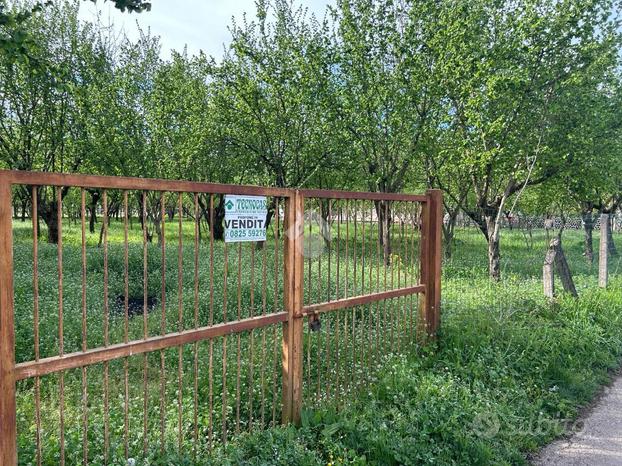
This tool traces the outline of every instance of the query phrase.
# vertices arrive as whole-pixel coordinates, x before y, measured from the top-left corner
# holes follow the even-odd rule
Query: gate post
[[[303,329],[302,302],[303,289],[302,284],[302,269],[304,264],[303,251],[303,235],[304,199],[301,193],[297,190],[287,200],[285,209],[284,230],[285,234],[284,255],[284,305],[289,317],[283,324],[282,355],[283,390],[282,409],[282,424],[290,423],[299,424],[302,400]]]
[[[425,285],[425,292],[420,295],[419,302],[418,330],[419,340],[423,343],[435,338],[440,324],[441,268],[442,252],[441,247],[442,239],[441,235],[442,231],[442,190],[431,189],[426,191],[427,201],[422,205],[420,239],[420,282]]]
[[[14,351],[13,278],[13,247],[11,187],[9,175],[3,174],[0,178],[0,464],[9,466],[17,464],[15,379],[14,375],[15,359]]]

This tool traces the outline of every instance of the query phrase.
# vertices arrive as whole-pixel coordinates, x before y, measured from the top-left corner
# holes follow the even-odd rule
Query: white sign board
[[[266,232],[267,200],[265,196],[252,196],[226,195],[224,204],[225,208],[225,242],[239,242],[262,241],[266,241]]]

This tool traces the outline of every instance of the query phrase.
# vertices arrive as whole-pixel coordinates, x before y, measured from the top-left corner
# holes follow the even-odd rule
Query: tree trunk
[[[268,231],[270,225],[275,214],[280,216],[280,214],[276,212],[276,198],[273,198],[268,207],[265,224],[266,231]],[[265,245],[265,241],[257,241],[256,244],[256,250],[262,250]],[[276,228],[279,228],[280,223],[277,223]]]
[[[162,226],[163,219],[161,209],[160,200],[158,200],[157,203],[148,210],[147,214],[148,220],[150,220],[153,225],[153,231],[157,238],[157,244],[161,245],[163,241],[163,237],[165,232]],[[151,238],[154,237],[152,233]]]
[[[104,225],[105,222],[102,222],[102,224],[100,228],[99,238],[98,243],[98,247],[101,247],[103,243]]]
[[[225,212],[224,203],[225,199],[224,195],[219,195],[218,203],[214,207],[212,215],[213,219],[209,217],[211,217],[209,211],[209,206],[206,207],[207,211],[207,221],[211,230],[213,231],[213,236],[214,240],[224,240],[224,226],[223,219],[224,221]],[[210,221],[210,220],[213,220],[213,226]]]
[[[91,191],[91,202],[89,208],[89,216],[90,214],[89,223],[89,232],[94,234],[95,230],[95,225],[97,221],[97,203],[99,202],[100,196],[99,191]]]
[[[444,255],[446,259],[450,259],[452,255],[455,236],[455,226],[457,221],[457,217],[460,210],[457,208],[452,210],[448,210],[447,215],[443,219],[442,227],[444,243]]]
[[[592,264],[594,259],[593,248],[593,237],[594,221],[591,208],[582,209],[581,215],[584,232],[584,254],[588,262]]]
[[[378,219],[378,236],[383,249],[383,258],[385,266],[389,266],[391,261],[391,210],[389,201],[382,200],[380,201],[375,201],[375,206]]]
[[[500,242],[497,236],[497,239],[491,238],[488,243],[489,274],[490,278],[496,281],[500,281]]]
[[[139,219],[141,228],[145,233],[148,243],[151,243],[153,239],[153,233],[149,231],[148,224],[149,211],[145,212],[144,203],[145,201],[143,195],[139,193],[137,193],[138,202],[139,206]]]
[[[40,203],[39,217],[42,218],[47,227],[48,235],[47,243],[53,244],[57,244],[59,235],[58,226],[58,218],[57,211],[55,202],[50,204],[42,205]]]
[[[324,242],[327,247],[330,246],[331,240],[331,229],[330,227],[332,220],[330,217],[330,199],[321,200],[320,205],[320,212],[321,216],[320,229]]]
[[[210,232],[210,238],[212,234],[214,240],[224,240],[224,227],[223,222],[225,214],[224,203],[224,195],[219,195],[218,203],[214,205],[213,211],[210,216],[210,195],[203,196],[199,195],[198,200],[200,211],[200,216],[205,222]],[[212,227],[212,220],[214,224]]]
[[[509,230],[512,231],[513,229],[513,218],[511,214],[511,211],[504,211],[504,215],[506,219],[506,221],[508,225]]]
[[[21,204],[21,221],[24,222],[25,222],[26,218],[26,214],[28,209],[28,200],[26,199],[22,199]]]
[[[488,253],[489,275],[492,280],[499,281],[500,279],[500,235],[499,233],[500,229],[497,223],[499,220],[498,211],[489,207],[488,212],[485,216],[488,235]]]

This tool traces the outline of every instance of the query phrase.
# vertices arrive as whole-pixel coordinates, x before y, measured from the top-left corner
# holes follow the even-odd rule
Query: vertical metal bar
[[[369,243],[370,241],[368,256],[369,254],[368,267],[369,276],[368,279],[368,288],[370,294],[374,291],[373,274],[373,260],[372,262],[373,256],[373,230],[374,232],[373,225],[373,204],[369,213],[369,236],[370,234]]]
[[[408,202],[403,202],[403,210],[401,224],[404,246],[403,274],[403,286],[407,288],[409,281],[409,276],[410,250],[409,233],[407,227],[408,208],[409,206]],[[405,296],[402,298],[403,326],[403,345],[405,349],[408,347],[408,340],[409,336],[408,303],[409,297]]]
[[[40,356],[39,339],[40,341],[39,330],[39,306],[38,259],[38,187],[32,186],[32,212],[31,216],[33,233],[33,307],[34,343],[35,361],[39,360]],[[36,461],[38,466],[40,466],[42,461],[41,454],[41,423],[40,400],[40,376],[35,377],[35,403],[36,437]]]
[[[307,375],[306,380],[307,378],[306,384],[311,390],[311,371],[312,367],[311,360],[311,350],[313,339],[312,333],[309,329],[307,332],[307,354],[306,361]]]
[[[327,301],[331,301],[332,297],[331,293],[332,289],[331,280],[331,273],[332,251],[332,226],[331,222],[332,218],[332,199],[328,199],[328,217],[326,223],[327,223],[326,227],[328,236],[329,237],[325,239],[328,243],[328,254],[327,277]]]
[[[10,180],[8,175],[0,175],[0,465],[17,465],[16,405],[14,368],[15,364],[14,306],[13,301],[13,242],[12,219],[12,196]]]
[[[322,347],[322,332],[318,331],[316,334],[316,357],[315,361],[316,369],[316,378],[317,380],[315,401],[317,405],[319,405],[320,395],[322,364],[322,359],[321,355]],[[322,296],[322,274],[321,267],[324,249],[324,240],[321,234],[322,229],[320,223],[320,245],[318,245],[319,252],[317,256],[317,302],[319,303],[323,301]],[[321,207],[322,200],[318,198],[318,206],[320,213],[320,222],[322,222]],[[291,279],[294,280],[293,276]],[[310,338],[311,334],[309,334]]]
[[[303,241],[306,241],[308,253],[307,295],[308,303],[313,303],[312,292],[312,285],[313,281],[312,276],[312,250],[313,246],[312,233],[312,222],[309,218],[308,233],[305,239],[304,236],[304,225],[303,228]],[[311,389],[311,350],[313,339],[311,331],[307,331],[307,355],[306,359],[307,379],[307,386]]]
[[[322,272],[322,258],[324,251],[325,246],[323,237],[321,233],[322,228],[320,223],[320,232],[319,237],[320,245],[318,245],[319,251],[317,258],[317,274],[318,272],[317,281],[317,302],[319,303],[323,301],[322,296],[322,279],[323,281]],[[318,204],[320,212],[320,222],[323,221],[321,213],[321,204],[322,200],[318,200]],[[319,345],[318,350],[319,352]],[[318,362],[319,364],[319,357]]]
[[[184,328],[183,323],[183,193],[179,191],[178,196],[178,283],[178,331],[182,332]],[[183,391],[183,347],[181,344],[178,348],[178,437],[178,449],[181,454],[183,442],[182,435],[183,411],[182,403]]]
[[[222,352],[222,379],[223,383],[222,396],[222,441],[225,445],[227,441],[227,359],[227,337],[225,334],[222,338],[223,351]],[[224,263],[223,306],[223,322],[227,322],[227,286],[228,264],[227,243],[224,241],[223,250]]]
[[[260,407],[261,415],[261,423],[260,428],[264,428],[265,424],[265,375],[266,353],[266,330],[265,326],[262,330],[261,368],[261,376],[260,374],[261,382],[261,409]],[[262,315],[266,315],[267,299],[267,244],[264,244],[262,251]]]
[[[236,335],[237,349],[237,361],[236,384],[236,420],[235,433],[240,434],[240,412],[241,396],[240,387],[241,365],[241,337],[239,331]],[[237,320],[241,320],[241,279],[242,271],[241,267],[242,243],[238,242],[238,250],[237,285]]]
[[[311,255],[312,257],[311,249],[313,246],[312,241],[313,243],[313,235],[312,228],[313,224],[309,219],[309,232],[307,240],[307,247],[309,251],[309,256],[307,259],[307,299],[309,300],[309,304],[313,302],[313,298],[312,293],[313,288],[312,286],[313,282],[311,264]]]
[[[251,329],[250,334],[250,352],[249,375],[248,389],[249,417],[249,422],[248,431],[252,430],[253,420],[253,404],[254,390],[253,391],[254,380],[254,329]],[[250,293],[250,306],[249,317],[254,317],[254,293],[255,271],[255,243],[251,241],[250,245],[251,259]]]
[[[160,195],[160,223],[161,239],[160,243],[161,251],[161,307],[160,330],[161,335],[165,335],[167,323],[166,312],[166,271],[167,267],[166,246],[166,196],[163,191]],[[165,452],[166,424],[166,417],[165,413],[166,405],[166,390],[165,351],[160,349],[160,450],[162,456]]]
[[[357,279],[358,275],[357,264],[357,250],[358,228],[358,203],[355,199],[353,202],[354,206],[354,239],[352,247],[353,265],[353,295],[358,295]],[[353,374],[352,383],[354,387],[356,384],[356,379],[358,371],[357,368],[357,364],[358,356],[356,352],[356,345],[357,341],[356,334],[356,309],[354,306],[352,309],[352,372]]]
[[[388,249],[385,243],[388,239],[389,235],[388,228],[389,224],[388,219],[388,201],[385,201],[379,205],[379,210],[382,210],[384,204],[384,217],[380,216],[379,221],[381,224],[381,236],[383,244],[383,281],[384,291],[387,291],[387,275],[388,259],[385,251]],[[389,328],[388,330],[387,300],[383,300],[383,333],[382,337],[383,341],[382,345],[384,354],[387,352],[388,344],[388,338]]]
[[[350,239],[349,230],[350,216],[349,203],[349,199],[346,199],[345,203],[346,221],[345,256],[345,273],[344,294],[344,298],[348,298],[349,260],[349,243]],[[347,308],[344,312],[344,342],[346,359],[349,353],[348,342],[349,329],[348,322],[348,312]],[[345,365],[345,373],[344,377],[345,383],[345,387],[344,394],[349,391],[351,380],[351,372],[352,368],[351,364],[347,363]]]
[[[326,388],[325,397],[328,401],[330,397],[331,389],[331,339],[330,322],[331,316],[327,316],[325,320],[326,324]],[[331,261],[332,239],[332,227],[331,223],[332,215],[332,199],[328,199],[328,214],[327,223],[328,239],[327,237],[328,247],[327,294],[328,294],[327,301],[331,301]]]
[[[272,357],[273,361],[272,374],[272,395],[272,427],[276,426],[276,416],[277,394],[277,379],[276,375],[277,371],[277,361],[278,355],[277,351],[278,347],[278,338],[277,327],[273,325],[272,339],[273,353]]]
[[[361,290],[358,294],[365,295],[365,207],[364,209],[365,201],[361,199],[359,210],[360,208],[360,227],[362,240],[361,257],[360,263],[361,265]],[[359,307],[360,311],[360,318],[358,323],[360,330],[360,336],[355,339],[359,342],[360,348],[357,352],[360,358],[359,366],[361,369],[361,378],[365,377],[365,344],[364,340],[365,328],[365,306],[363,305]]]
[[[352,362],[352,388],[356,390],[358,383],[358,368],[357,364],[358,360],[358,355],[356,349],[357,338],[356,331],[357,324],[356,313],[356,307],[352,307],[352,317],[351,322],[352,326],[351,333],[351,339],[352,341],[351,346],[352,352],[351,356]]]
[[[390,329],[391,353],[395,353],[396,349],[395,341],[396,321],[395,310],[394,305],[394,301],[395,300],[391,299],[390,314],[390,322],[391,320]],[[389,257],[390,257],[390,266],[391,270],[390,275],[390,289],[395,289],[395,267],[396,257],[392,252]],[[388,231],[387,238],[391,238],[391,228],[395,222],[394,218],[395,212],[395,205],[391,203],[390,213],[391,219],[387,221],[387,227]]]
[[[338,215],[337,224],[337,234],[336,257],[337,262],[336,265],[336,289],[335,293],[336,299],[339,299],[340,271],[340,253],[341,233],[342,211],[341,203],[339,203]]]
[[[145,191],[142,192],[142,216],[143,238],[143,338],[148,339],[148,333],[147,306],[148,298],[148,265],[147,261],[148,257],[147,232],[147,196]],[[146,460],[148,448],[148,362],[147,353],[143,353],[143,456]]]
[[[340,386],[340,362],[342,355],[340,345],[340,318],[341,312],[339,309],[336,313],[335,334],[335,358],[336,364],[335,397],[337,401],[337,406],[339,406],[341,393]],[[340,253],[341,233],[342,211],[342,206],[340,201],[336,200],[338,208],[337,219],[337,233],[336,256],[336,288],[335,293],[336,299],[339,299],[340,289],[339,291],[340,277],[340,265],[341,257]]]
[[[367,376],[366,380],[368,381],[371,367],[371,365],[372,331],[373,333],[371,322],[372,324],[373,311],[372,313],[373,303],[370,302],[367,307],[367,315],[366,317],[368,322],[367,326],[363,325],[363,329],[367,329],[367,334],[368,340],[364,348],[368,370],[366,374]],[[371,260],[373,256],[373,244],[372,242],[373,234],[372,213],[370,210],[369,223],[369,231],[370,237],[369,242],[368,253],[369,257],[367,261],[368,285],[368,293],[372,293],[373,289],[373,276],[372,278],[373,263]],[[368,208],[364,208],[364,219],[366,219]]]
[[[213,325],[214,309],[214,240],[213,229],[214,225],[213,221],[213,194],[210,194],[209,199],[209,205],[210,253],[210,263],[209,270],[210,290],[209,313],[209,326]],[[208,374],[209,396],[209,412],[208,441],[208,447],[211,452],[213,444],[213,347],[214,341],[210,337],[209,344],[209,359]]]
[[[316,340],[316,361],[315,359],[316,367],[316,391],[315,402],[318,407],[320,402],[321,388],[322,364],[322,359],[321,355],[322,349],[322,334],[321,329],[316,332],[317,333]]]
[[[103,248],[104,270],[103,272],[104,286],[103,292],[104,296],[104,345],[106,348],[109,344],[109,314],[108,291],[108,210],[107,191],[103,190],[103,222],[102,226],[103,232]],[[104,365],[104,464],[108,464],[109,448],[109,362],[105,360]]]
[[[326,365],[325,384],[326,388],[325,393],[325,398],[329,399],[330,395],[331,385],[331,375],[330,371],[331,353],[331,344],[330,320],[331,316],[327,315],[325,319],[326,345],[325,351],[326,355]]]
[[[349,326],[348,319],[349,311],[346,307],[343,312],[344,312],[343,342],[344,346],[344,353],[345,359],[344,364],[345,368],[344,381],[344,397],[349,393],[351,385],[352,371],[352,366],[351,361],[348,360],[350,354],[349,345],[351,344],[349,336]]]
[[[409,285],[413,287],[415,274],[414,265],[416,260],[417,254],[415,250],[415,234],[413,226],[413,220],[417,204],[414,202],[410,202],[410,214],[406,225],[410,230],[410,262],[408,266],[408,269],[410,273],[410,278]],[[408,309],[408,344],[412,346],[413,334],[413,294],[408,297],[409,304]]]
[[[274,292],[273,313],[280,307],[278,303],[278,287],[279,265],[279,259],[278,255],[279,245],[280,208],[279,203],[279,198],[277,197],[275,202],[276,222],[273,222],[273,233],[275,245],[274,252]],[[277,380],[276,374],[277,370],[277,348],[278,344],[277,327],[273,326],[273,371],[272,390],[273,394],[272,405],[272,425],[276,426]]]
[[[194,192],[194,216],[195,220],[194,225],[194,329],[197,329],[199,325],[199,223],[200,215],[198,201],[198,194]],[[193,383],[193,422],[194,426],[193,433],[193,460],[196,461],[198,445],[198,342],[195,342],[193,350],[194,354],[193,371],[194,378]]]
[[[352,248],[353,264],[353,297],[359,294],[357,286],[358,279],[357,260],[357,250],[358,228],[358,203],[355,199],[353,202],[354,206],[354,240]],[[353,340],[353,344],[355,343]]]
[[[369,249],[368,256],[369,254],[368,265],[368,292],[372,293],[374,288],[373,277],[373,232],[373,203],[369,212]],[[366,346],[367,365],[369,369],[367,372],[368,376],[371,372],[372,359],[373,329],[372,321],[374,314],[373,310],[374,304],[370,302],[367,307],[368,317],[367,315],[368,322],[367,329],[368,341]]]
[[[82,264],[82,351],[87,351],[87,303],[86,280],[87,268],[86,245],[86,217],[85,194],[85,190],[81,189],[81,242]],[[88,387],[86,365],[81,368],[82,374],[82,401],[83,417],[82,421],[83,435],[83,464],[88,465]]]
[[[58,311],[59,323],[58,327],[59,347],[59,357],[64,355],[63,298],[63,254],[62,231],[62,194],[61,189],[59,186],[56,190],[56,195],[57,201],[56,205],[57,211],[57,232],[58,236],[57,243],[58,267]],[[60,465],[64,466],[65,462],[65,443],[64,420],[64,370],[59,373],[59,416],[60,438]]]
[[[123,190],[123,206],[124,214],[123,218],[124,238],[124,341],[126,344],[129,340],[129,265],[128,210],[128,192]],[[128,444],[129,440],[129,361],[127,357],[124,360],[124,456],[126,463],[129,457],[129,448]]]
[[[397,264],[397,288],[401,288],[401,273],[403,256],[402,258],[402,249],[403,245],[402,236],[403,231],[399,214],[399,208],[400,204],[397,203],[393,210],[394,214],[398,214],[395,222],[399,221],[398,230],[397,254],[395,255]],[[401,347],[401,331],[402,327],[401,304],[401,298],[397,298],[392,300],[393,307],[397,322],[397,351],[399,354]]]
[[[335,398],[337,401],[337,406],[339,406],[341,390],[340,389],[340,361],[342,356],[341,352],[340,343],[340,320],[341,310],[337,310],[336,314],[335,333],[335,366],[336,364],[335,373]]]
[[[375,291],[380,293],[380,276],[381,274],[380,269],[381,257],[380,218],[379,211],[382,205],[378,203],[375,209],[377,223],[376,228],[377,239],[376,244],[377,245],[376,252],[376,282]],[[379,300],[376,303],[376,319],[375,352],[376,360],[379,361],[378,357],[380,352],[381,327],[380,324],[381,319],[380,310],[381,304]]]
[[[346,214],[346,229],[345,252],[345,275],[344,294],[344,298],[348,297],[349,260],[348,250],[349,246],[349,226],[350,220],[349,203],[349,199],[346,199],[346,204],[345,208]]]
[[[366,236],[365,227],[365,208],[362,209],[361,228],[362,241],[361,260],[361,292],[358,294],[365,294],[365,234]],[[364,206],[364,200],[360,203]]]

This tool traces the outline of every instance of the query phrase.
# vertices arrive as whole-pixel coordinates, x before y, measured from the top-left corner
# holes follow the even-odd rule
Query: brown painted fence
[[[374,370],[389,356],[434,337],[439,326],[442,196],[435,190],[419,195],[283,189],[164,180],[43,173],[0,171],[0,464],[107,464],[130,458],[153,458],[173,451],[198,457],[239,432],[300,420],[302,406],[328,402],[345,403],[350,393],[374,381]],[[268,241],[261,247],[255,243],[224,243],[214,238],[224,194],[267,195],[271,209]],[[32,207],[29,223],[14,222],[12,196],[28,197]],[[101,231],[88,234],[89,216],[101,214]],[[39,240],[44,233],[58,237],[57,245]]]

